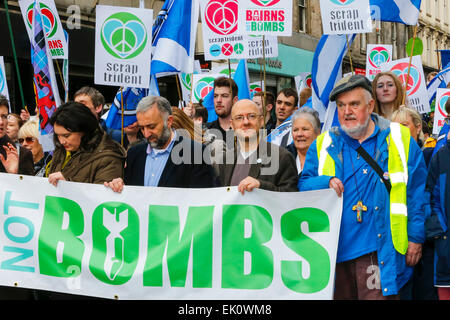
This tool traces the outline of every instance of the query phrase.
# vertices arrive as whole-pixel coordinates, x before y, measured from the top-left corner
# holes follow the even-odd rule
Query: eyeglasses
[[[18,140],[20,144],[24,144],[22,143],[26,142],[30,144],[34,142],[35,140],[35,138],[31,137],[28,137],[24,138],[19,138]]]
[[[252,122],[255,121],[258,117],[262,116],[254,113],[249,113],[251,114],[242,115],[238,115],[233,118],[234,121],[238,122],[242,122],[244,119],[245,117],[248,121]]]

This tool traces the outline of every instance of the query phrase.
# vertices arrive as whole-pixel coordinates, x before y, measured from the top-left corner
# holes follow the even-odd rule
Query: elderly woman
[[[399,123],[409,128],[412,138],[418,143],[419,147],[423,146],[424,139],[424,135],[422,131],[422,119],[419,113],[414,109],[404,106],[400,106],[400,108],[392,113],[391,121]]]
[[[50,183],[56,186],[59,180],[64,180],[78,182],[101,184],[118,177],[123,177],[123,173],[126,154],[125,149],[109,137],[107,133],[103,131],[99,125],[97,117],[87,108],[82,104],[75,102],[69,102],[60,106],[50,118],[50,122],[54,128],[54,143],[55,147],[53,158],[46,171],[46,175]]]
[[[44,152],[42,146],[39,141],[39,124],[37,118],[32,118],[26,122],[20,129],[18,135],[18,140],[21,146],[31,151],[33,157],[35,176],[43,177],[45,173],[45,168],[46,166],[52,158],[52,154],[49,152]]]
[[[320,121],[318,112],[309,107],[302,107],[292,114],[292,131],[293,143],[286,148],[293,154],[296,160],[297,170],[300,175],[305,163],[306,154],[310,146],[320,133]]]
[[[391,119],[392,113],[398,109],[402,103],[404,93],[404,89],[401,82],[395,74],[391,72],[381,72],[377,74],[372,82],[372,86],[375,100],[374,112],[387,119]]]

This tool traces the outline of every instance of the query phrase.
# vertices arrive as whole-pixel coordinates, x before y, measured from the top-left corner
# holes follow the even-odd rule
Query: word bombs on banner
[[[100,185],[60,181],[56,188],[43,178],[4,174],[0,174],[0,204],[4,211],[0,218],[3,227],[0,231],[0,284],[91,296],[124,299],[332,299],[334,274],[342,206],[342,201],[332,189],[297,193],[277,193],[258,189],[243,195],[238,192],[237,187],[225,188],[187,189],[126,186],[120,195]]]

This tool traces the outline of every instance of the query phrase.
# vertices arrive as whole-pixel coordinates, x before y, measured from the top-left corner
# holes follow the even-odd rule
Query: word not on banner
[[[4,174],[0,174],[0,207],[4,209],[0,217],[3,227],[0,231],[0,284],[90,296],[123,299],[331,299],[334,287],[334,273],[342,207],[342,200],[332,189],[316,191],[280,193],[257,189],[244,195],[238,192],[237,187],[200,189],[188,189],[126,186],[121,193],[116,193],[105,186],[61,181],[56,188],[44,178]]]

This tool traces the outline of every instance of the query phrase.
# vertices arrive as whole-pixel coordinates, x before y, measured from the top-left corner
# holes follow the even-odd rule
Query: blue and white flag
[[[370,0],[372,19],[382,21],[395,22],[404,24],[409,25],[416,25],[418,20],[420,10],[421,0]]]
[[[447,66],[434,77],[427,86],[427,90],[429,99],[430,106],[432,102],[436,97],[436,93],[438,88],[446,88],[447,85],[450,81],[450,63],[448,63]]]
[[[293,138],[291,133],[292,127],[292,119],[291,121],[292,116],[290,116],[281,124],[270,132],[270,133],[267,137],[266,141],[282,147],[286,147],[293,142]]]
[[[439,50],[439,51],[441,55],[441,64],[442,66],[446,66],[446,65],[450,64],[450,49],[448,50]]]
[[[137,121],[136,116],[136,109],[137,105],[142,98],[148,95],[148,89],[127,87],[122,89],[122,92],[119,90],[108,113],[106,120],[106,126],[110,129],[122,129],[122,110],[121,99],[123,95],[123,126],[124,128],[132,124]]]
[[[324,123],[323,127],[323,131],[328,130],[333,124],[333,120],[335,116],[336,107],[334,102],[330,103],[329,98],[331,92],[336,82],[341,78],[342,74],[341,68],[343,59],[347,51],[347,40],[350,47],[356,35],[356,34],[347,36],[345,35],[323,35],[319,41],[314,54],[311,73],[312,83],[312,103],[313,107],[319,114],[320,120]]]
[[[166,0],[159,14],[155,20],[153,28],[153,38],[152,42],[153,50],[153,55],[151,65],[151,73],[154,74],[165,72],[176,72],[193,73],[195,48],[195,43],[199,11],[199,4],[198,0]]]

